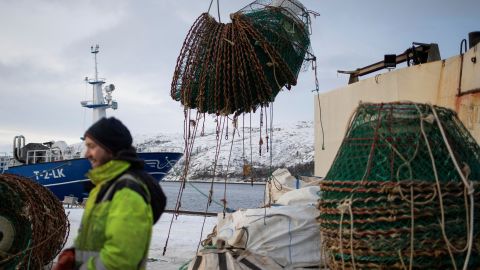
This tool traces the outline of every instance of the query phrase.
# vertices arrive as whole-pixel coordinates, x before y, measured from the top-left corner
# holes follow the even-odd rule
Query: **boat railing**
[[[158,152],[176,152],[183,153],[184,148],[176,146],[158,147],[158,148],[156,147],[152,149],[147,147],[141,147],[141,146],[136,148],[137,153],[141,153]],[[197,153],[199,150],[197,149],[202,149],[201,147],[196,149]]]
[[[56,148],[51,148],[53,149],[39,150],[31,150],[27,152],[26,160],[26,164],[34,164],[38,163],[51,162],[80,158],[80,153],[73,153],[67,152],[63,153],[60,149]]]
[[[0,152],[0,173],[2,173],[7,169],[8,169],[11,157],[6,154],[8,153],[4,152]]]

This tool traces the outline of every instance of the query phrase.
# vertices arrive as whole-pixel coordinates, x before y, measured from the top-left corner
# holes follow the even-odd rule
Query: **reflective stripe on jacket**
[[[152,210],[149,202],[150,196],[146,187],[140,180],[136,180],[134,176],[126,171],[131,166],[127,161],[113,160],[90,171],[88,176],[96,186],[90,193],[86,205],[77,237],[75,241],[75,249],[76,265],[82,269],[145,269],[152,229]]]

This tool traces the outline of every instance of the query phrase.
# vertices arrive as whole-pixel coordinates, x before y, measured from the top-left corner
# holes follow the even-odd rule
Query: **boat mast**
[[[97,59],[97,55],[99,51],[99,47],[98,43],[95,47],[91,45],[91,53],[94,54],[95,70],[95,76],[93,80],[85,76],[85,81],[93,86],[93,101],[82,101],[81,104],[84,107],[89,108],[93,110],[92,119],[92,123],[96,122],[103,117],[106,117],[106,108],[118,109],[118,103],[113,99],[111,94],[115,88],[113,84],[106,85],[103,89],[105,92],[105,97],[101,87],[105,84],[105,78],[99,78],[98,75]]]

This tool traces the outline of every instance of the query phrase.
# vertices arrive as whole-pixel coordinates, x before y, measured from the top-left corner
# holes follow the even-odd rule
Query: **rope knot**
[[[388,202],[392,202],[396,200],[395,199],[398,197],[392,192],[391,192],[387,194],[387,200]],[[397,193],[400,189],[398,187]]]
[[[423,120],[429,123],[429,124],[433,124],[435,121],[435,116],[432,114],[428,114],[428,115],[422,118],[422,120]]]
[[[346,199],[340,203],[337,207],[337,209],[339,209],[341,213],[345,213],[347,209],[350,209],[348,208],[352,205],[352,201],[349,197],[349,199]]]
[[[463,168],[462,166],[461,170],[464,175],[466,179],[468,179],[471,173],[471,169],[469,165],[467,163],[463,162]]]
[[[470,195],[474,194],[475,190],[474,186],[472,181],[468,181],[468,184],[467,189],[468,195]]]

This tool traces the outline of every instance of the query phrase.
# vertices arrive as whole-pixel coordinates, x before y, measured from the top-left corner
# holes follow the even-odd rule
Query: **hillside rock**
[[[207,179],[211,180],[218,143],[219,147],[216,170],[217,180],[223,181],[228,173],[228,179],[250,181],[253,177],[255,181],[262,180],[277,168],[286,167],[295,175],[311,175],[313,171],[314,149],[314,138],[313,123],[309,120],[288,124],[276,125],[272,132],[257,128],[240,127],[233,134],[230,126],[228,137],[224,133],[221,139],[217,137],[215,130],[206,130],[203,136],[198,134],[193,144],[188,179]],[[156,135],[135,135],[134,143],[138,151],[147,152],[168,151],[183,152],[185,142],[182,134],[160,134]],[[166,180],[177,180],[184,168],[184,158],[182,158],[166,178]],[[243,177],[244,164],[251,165],[253,173],[248,177]]]

